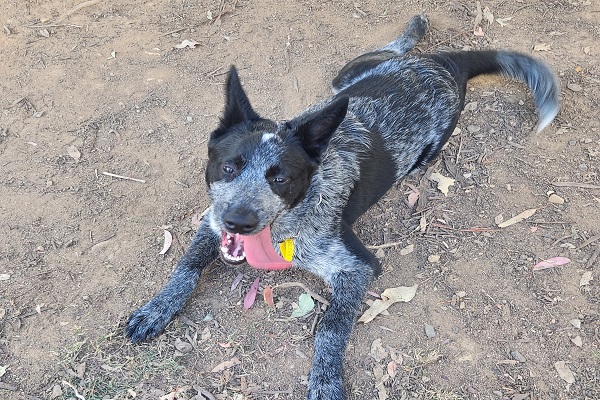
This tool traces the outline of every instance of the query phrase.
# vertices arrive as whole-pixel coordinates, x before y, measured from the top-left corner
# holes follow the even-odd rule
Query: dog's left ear
[[[241,85],[236,68],[232,65],[229,71],[227,80],[225,93],[226,95],[225,108],[218,127],[213,133],[212,137],[217,137],[226,132],[231,127],[239,123],[260,119],[260,116],[254,111],[246,94]]]
[[[335,132],[346,116],[349,100],[349,96],[340,96],[322,109],[315,112],[287,122],[294,130],[294,134],[300,141],[304,150],[315,162],[320,162],[323,153],[329,144],[329,142]]]

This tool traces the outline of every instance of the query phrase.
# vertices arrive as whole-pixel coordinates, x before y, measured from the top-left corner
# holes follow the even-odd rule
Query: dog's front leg
[[[211,229],[208,222],[208,218],[204,218],[195,236],[166,285],[162,289],[154,298],[132,314],[127,323],[126,334],[134,343],[155,337],[161,333],[172,318],[181,309],[196,286],[202,269],[214,261],[218,257],[219,238]]]
[[[360,265],[349,271],[337,272],[329,281],[333,290],[330,305],[323,316],[316,334],[315,342],[314,363],[310,373],[308,385],[307,400],[340,400],[347,399],[343,383],[343,361],[345,349],[364,294],[371,276],[371,267],[367,265]]]

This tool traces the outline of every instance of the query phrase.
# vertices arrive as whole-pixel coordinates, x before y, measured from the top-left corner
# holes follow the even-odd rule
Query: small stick
[[[62,380],[62,384],[65,385],[69,386],[73,391],[78,400],[86,400],[85,397],[78,393],[77,389],[70,383],[64,380]]]
[[[141,179],[134,178],[126,176],[120,175],[115,174],[103,171],[102,174],[108,176],[125,180],[129,180],[142,183],[146,183],[146,181]]]
[[[578,247],[577,246],[576,250],[579,250],[598,240],[599,238],[600,240],[600,235],[596,235],[587,240],[582,244]]]
[[[586,264],[587,269],[588,268],[591,268],[592,265],[596,260],[600,254],[600,245],[598,245],[595,250],[593,254],[591,255]]]
[[[553,186],[562,187],[573,187],[591,189],[600,189],[600,185],[589,184],[585,183],[571,182],[553,182],[552,184]]]
[[[82,9],[96,4],[100,2],[100,0],[90,0],[82,3],[81,3],[65,13],[58,17],[56,21],[60,21],[65,18]]]
[[[307,286],[300,282],[288,282],[286,283],[282,283],[273,287],[273,290],[277,288],[282,288],[299,287],[303,289],[305,291],[312,297],[323,304],[327,305],[328,307],[330,304],[328,300],[327,300],[310,289]]]
[[[365,246],[369,249],[375,250],[379,249],[383,249],[397,246],[402,244],[405,241],[396,241],[398,242],[383,243],[385,244],[377,245],[371,245]]]

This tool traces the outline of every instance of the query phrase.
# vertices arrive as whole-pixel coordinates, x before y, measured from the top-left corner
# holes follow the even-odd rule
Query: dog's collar
[[[255,235],[244,237],[244,250],[247,262],[251,266],[257,269],[274,270],[279,270],[286,269],[291,267],[294,253],[294,239],[287,239],[279,243],[281,255],[273,248],[270,228],[268,225],[264,230]]]

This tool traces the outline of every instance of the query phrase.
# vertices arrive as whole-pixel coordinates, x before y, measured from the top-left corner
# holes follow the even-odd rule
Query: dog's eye
[[[223,165],[222,170],[227,174],[232,174],[234,173],[234,169],[231,166],[227,165]]]
[[[273,183],[282,184],[287,182],[288,180],[287,178],[282,176],[278,176],[273,179]]]

